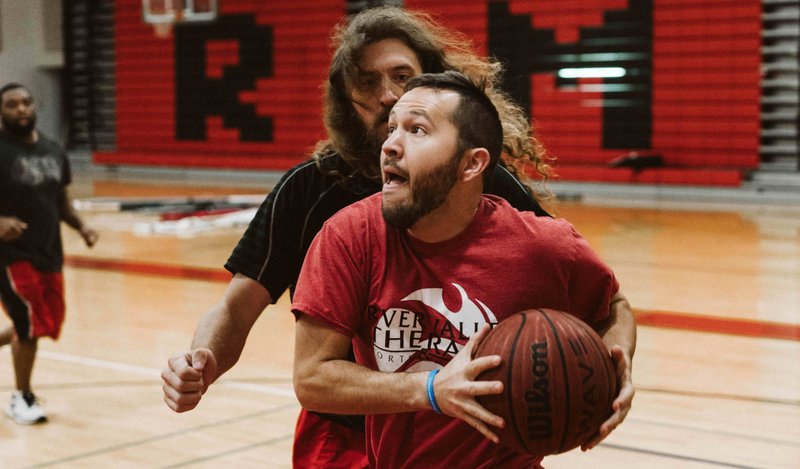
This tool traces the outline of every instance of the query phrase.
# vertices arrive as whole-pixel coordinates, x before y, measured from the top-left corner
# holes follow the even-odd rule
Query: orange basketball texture
[[[520,452],[541,456],[569,451],[587,441],[611,414],[611,405],[619,390],[616,373],[608,348],[595,331],[579,319],[569,314],[547,309],[537,309],[520,312],[502,321],[486,336],[473,353],[474,357],[499,355],[504,359],[501,365],[478,375],[478,380],[496,380],[504,382],[504,392],[498,395],[480,396],[477,400],[489,411],[504,418],[506,425],[501,429],[495,428],[503,444]]]

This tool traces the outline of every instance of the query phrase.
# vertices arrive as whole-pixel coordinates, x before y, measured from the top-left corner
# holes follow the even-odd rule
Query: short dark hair
[[[486,87],[485,83],[475,83],[462,73],[453,71],[447,71],[442,73],[427,73],[413,78],[406,83],[405,92],[421,87],[439,90],[448,90],[456,92],[460,97],[459,103],[449,116],[451,121],[458,130],[457,153],[461,154],[466,150],[472,148],[486,148],[490,156],[490,161],[483,178],[487,179],[500,157],[503,144],[503,128],[497,109],[485,91]]]
[[[8,91],[16,89],[21,89],[19,88],[26,90],[30,95],[30,91],[23,85],[15,82],[10,82],[5,85],[1,88],[0,89],[0,104],[2,103],[2,99],[4,94]]]

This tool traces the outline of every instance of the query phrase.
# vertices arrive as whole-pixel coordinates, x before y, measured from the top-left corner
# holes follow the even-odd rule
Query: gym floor
[[[639,339],[633,370],[637,394],[627,420],[601,446],[588,453],[576,451],[544,459],[546,468],[800,468],[800,207],[791,204],[674,202],[666,198],[595,198],[555,203],[550,209],[572,222],[616,273],[637,314]],[[77,234],[65,227],[67,318],[60,341],[42,340],[34,374],[34,389],[43,400],[51,421],[44,425],[22,426],[0,417],[0,458],[3,467],[219,468],[289,468],[295,419],[299,409],[291,387],[294,321],[287,296],[266,310],[254,328],[239,364],[212,387],[196,410],[176,415],[163,404],[159,374],[169,356],[188,347],[198,319],[221,297],[229,276],[220,268],[245,228],[239,223],[195,225],[158,230],[158,214],[94,209],[82,211],[85,220],[102,234],[94,249],[86,249]],[[151,197],[217,197],[236,194],[262,197],[266,191],[263,179],[247,183],[96,176],[78,176],[71,192],[76,199]],[[14,386],[9,347],[0,350],[0,396],[3,407]],[[0,326],[9,324],[3,315]]]

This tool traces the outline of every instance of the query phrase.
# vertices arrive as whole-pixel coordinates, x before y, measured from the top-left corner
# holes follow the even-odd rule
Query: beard
[[[388,117],[392,107],[384,107],[376,116],[372,123],[364,130],[364,143],[365,156],[370,157],[377,162],[378,167],[380,167],[380,157],[383,145],[388,135]]]
[[[348,163],[369,179],[380,180],[381,175],[380,168],[380,156],[382,146],[388,134],[387,129],[388,115],[392,107],[385,107],[379,111],[371,123],[365,123],[354,111],[337,115],[329,130],[336,149]]]
[[[364,129],[364,149],[366,157],[370,157],[377,162],[378,168],[380,167],[380,157],[383,144],[387,138],[388,134],[388,122],[389,116],[392,106],[382,106],[371,123]]]
[[[442,205],[458,179],[458,168],[460,161],[460,153],[456,151],[447,161],[431,170],[430,172],[416,176],[413,185],[410,186],[411,190],[410,199],[389,206],[384,200],[382,204],[382,214],[385,221],[392,226],[402,229],[410,228],[423,217]],[[411,183],[410,178],[407,183]]]
[[[4,116],[0,120],[3,130],[14,136],[19,138],[26,137],[34,130],[36,122],[36,115],[32,114],[29,119],[27,124],[19,124],[17,121],[8,119]]]

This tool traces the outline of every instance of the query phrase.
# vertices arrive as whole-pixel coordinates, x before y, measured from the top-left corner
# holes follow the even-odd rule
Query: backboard
[[[157,37],[169,37],[174,24],[181,22],[207,22],[216,19],[218,11],[218,0],[142,0],[143,22],[153,25]]]

